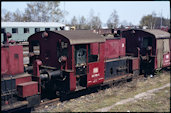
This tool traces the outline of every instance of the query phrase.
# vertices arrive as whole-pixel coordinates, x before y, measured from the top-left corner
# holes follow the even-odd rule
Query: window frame
[[[7,30],[5,28],[1,28],[1,33],[3,33]]]
[[[30,33],[30,29],[28,28],[24,28],[24,34],[29,33]]]
[[[12,28],[12,34],[17,34],[18,32],[18,28]],[[13,31],[16,30],[16,32]]]
[[[50,28],[45,28],[45,31],[50,31]]]
[[[59,30],[56,26],[55,31],[59,31]]]
[[[99,51],[100,47],[99,43],[97,44],[98,46],[98,52],[97,53],[99,54],[92,54],[91,48],[91,44],[88,44],[88,63],[99,62],[99,55],[100,57],[99,53],[100,49]],[[89,59],[91,59],[90,56],[93,57],[97,56],[97,59],[92,61]]]

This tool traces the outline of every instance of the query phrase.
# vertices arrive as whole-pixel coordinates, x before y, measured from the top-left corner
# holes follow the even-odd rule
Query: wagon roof
[[[125,30],[122,32],[132,31],[132,30],[145,32],[150,34],[154,35],[156,39],[166,38],[170,38],[170,33],[162,30],[156,29],[142,29],[144,30],[140,29],[128,29],[130,30]]]
[[[167,32],[162,30],[154,29],[145,29],[144,31],[154,35],[156,39],[157,38],[170,38],[170,33]]]
[[[21,27],[61,27],[66,25],[61,23],[55,22],[1,22],[1,27],[18,27],[16,28]]]
[[[56,31],[56,33],[60,34],[69,39],[71,45],[74,44],[83,44],[90,43],[101,42],[105,42],[105,39],[103,38],[98,34],[94,33],[89,30],[77,30],[73,31]]]

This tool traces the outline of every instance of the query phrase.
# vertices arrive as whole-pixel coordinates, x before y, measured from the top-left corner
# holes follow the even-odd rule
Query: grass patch
[[[126,111],[135,112],[170,112],[170,88],[168,87],[163,89],[158,91],[159,92],[154,93],[155,95],[151,97],[152,98],[138,100],[137,102],[133,102],[121,105],[116,106],[109,111],[112,112],[112,111],[119,112],[128,112]]]

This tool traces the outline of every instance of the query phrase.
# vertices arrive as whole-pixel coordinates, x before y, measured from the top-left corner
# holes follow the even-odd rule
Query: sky
[[[60,9],[68,12],[68,14],[69,15],[65,16],[65,22],[69,24],[74,15],[75,17],[76,15],[77,19],[84,15],[85,18],[89,18],[90,16],[90,11],[93,10],[94,14],[94,16],[99,16],[104,26],[107,21],[113,10],[116,10],[119,17],[119,22],[122,23],[123,21],[127,21],[127,23],[131,22],[134,25],[138,25],[142,17],[149,14],[153,14],[151,13],[154,12],[156,13],[158,17],[162,15],[165,18],[170,18],[170,1],[61,1],[60,4]],[[1,9],[5,9],[9,11],[14,12],[17,8],[21,11],[24,12],[24,10],[29,2],[24,1],[12,2],[7,2],[3,1],[5,2],[1,2]]]

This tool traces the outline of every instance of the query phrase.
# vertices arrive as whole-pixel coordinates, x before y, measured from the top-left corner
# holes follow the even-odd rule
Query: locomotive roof
[[[156,29],[145,29],[144,31],[154,35],[156,38],[170,38],[170,33],[167,32],[162,30]]]
[[[142,29],[144,30],[138,29],[130,29],[130,30],[126,30],[122,32],[129,31],[133,31],[131,30],[139,31],[147,32],[148,33],[154,35],[156,39],[163,38],[170,38],[170,33],[162,30],[156,29]]]
[[[69,39],[71,45],[74,44],[83,44],[90,43],[101,42],[105,42],[105,39],[101,37],[101,35],[94,33],[89,30],[77,30],[73,31],[56,31],[56,33],[60,34]]]

